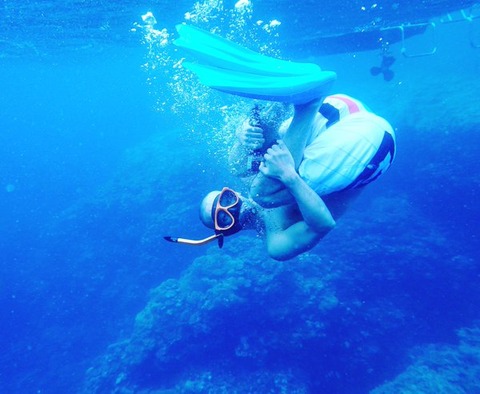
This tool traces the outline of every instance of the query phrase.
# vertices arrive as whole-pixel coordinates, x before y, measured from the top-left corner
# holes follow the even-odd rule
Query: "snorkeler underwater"
[[[0,139],[0,220],[1,238],[0,306],[3,320],[0,330],[0,393],[300,393],[317,394],[480,393],[479,188],[479,135],[480,7],[476,1],[395,1],[301,2],[262,0],[109,1],[105,0],[60,1],[4,0],[0,5]]]

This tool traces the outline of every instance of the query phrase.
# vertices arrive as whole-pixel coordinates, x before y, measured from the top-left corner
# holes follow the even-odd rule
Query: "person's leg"
[[[310,140],[318,111],[323,99],[319,98],[306,104],[296,105],[293,119],[287,131],[282,139],[293,157],[296,171],[300,165],[307,142]],[[256,202],[265,207],[272,207],[287,204],[292,197],[283,184],[279,180],[266,176],[259,172],[251,184],[250,191],[250,195]]]
[[[302,160],[304,151],[307,143],[310,140],[319,108],[323,101],[323,97],[305,104],[295,105],[294,110],[294,117],[287,131],[282,139],[284,141],[293,157],[295,162],[295,167],[297,170]]]

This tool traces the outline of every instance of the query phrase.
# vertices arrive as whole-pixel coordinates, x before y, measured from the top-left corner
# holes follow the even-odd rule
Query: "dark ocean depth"
[[[0,0],[0,381],[0,394],[121,393],[163,394],[178,393],[308,393],[315,394],[480,393],[480,99],[480,5],[470,1],[327,2],[299,1],[180,1]],[[237,108],[249,108],[250,103],[200,86],[193,76],[181,71],[178,62],[183,55],[170,43],[175,36],[174,24],[185,22],[217,31],[247,47],[291,60],[312,62],[339,75],[332,91],[356,97],[393,125],[397,139],[397,157],[390,171],[369,186],[326,238],[311,251],[284,263],[269,259],[261,237],[250,231],[227,238],[221,250],[214,243],[198,248],[164,242],[165,234],[201,238],[211,234],[198,220],[198,203],[207,192],[227,185],[241,189],[243,184],[230,173],[226,156],[235,131],[223,125],[243,119]],[[377,75],[371,72],[387,55],[395,59]],[[158,24],[150,26],[142,17],[151,10]],[[159,35],[166,28],[165,43]]]

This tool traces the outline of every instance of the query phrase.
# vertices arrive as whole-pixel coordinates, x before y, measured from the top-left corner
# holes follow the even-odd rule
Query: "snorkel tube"
[[[222,233],[217,233],[206,238],[197,240],[190,239],[177,237],[165,236],[163,237],[166,241],[174,243],[178,243],[195,246],[201,246],[205,244],[209,243],[218,238],[219,248],[222,248],[223,244],[223,240],[224,234]]]

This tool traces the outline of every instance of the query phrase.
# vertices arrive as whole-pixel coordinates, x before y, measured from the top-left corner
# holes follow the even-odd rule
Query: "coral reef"
[[[457,333],[461,342],[457,345],[432,345],[420,348],[412,355],[413,363],[393,380],[382,385],[371,391],[371,394],[407,394],[411,393],[434,394],[440,393],[451,394],[457,394],[476,393],[480,392],[480,327],[478,324],[470,328],[463,328]]]
[[[153,290],[146,306],[137,316],[131,336],[111,346],[88,370],[84,393],[247,393],[251,392],[274,393],[352,393],[365,392],[398,371],[398,365],[407,349],[447,332],[462,323],[456,311],[463,309],[465,322],[477,313],[467,308],[462,300],[466,294],[476,294],[474,284],[465,285],[465,276],[476,275],[477,267],[467,256],[446,253],[444,236],[434,228],[402,196],[377,198],[370,201],[367,210],[356,212],[325,240],[321,248],[286,263],[280,263],[267,258],[259,238],[241,235],[230,239],[221,251],[214,247],[194,261],[178,278],[166,280]],[[449,292],[449,309],[436,302],[439,289]],[[415,218],[407,233],[399,223],[408,223]],[[431,320],[443,322],[432,331]],[[472,305],[479,301],[478,294],[468,302]]]
[[[330,284],[333,274],[329,264],[312,265],[305,261],[294,266],[281,264],[266,258],[259,241],[248,237],[240,237],[225,256],[213,248],[208,255],[197,258],[180,278],[167,280],[151,292],[150,300],[147,305],[137,316],[132,336],[128,340],[115,345],[97,365],[90,369],[86,392],[135,392],[139,389],[172,390],[179,392],[246,392],[254,384],[264,392],[306,392],[303,381],[292,370],[297,369],[301,354],[311,352],[310,346],[319,346],[326,336],[328,316],[333,314],[339,307],[335,292]],[[238,248],[248,249],[248,255],[237,258]]]

